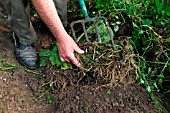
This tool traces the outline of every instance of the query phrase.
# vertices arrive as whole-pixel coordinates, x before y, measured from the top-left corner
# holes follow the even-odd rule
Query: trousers
[[[33,44],[36,41],[37,37],[36,33],[34,29],[30,20],[30,0],[0,0],[0,1],[3,5],[8,14],[8,21],[12,30],[14,31],[19,38],[20,43],[27,45]],[[54,3],[60,18],[64,27],[68,26],[67,25],[67,0],[53,0]]]

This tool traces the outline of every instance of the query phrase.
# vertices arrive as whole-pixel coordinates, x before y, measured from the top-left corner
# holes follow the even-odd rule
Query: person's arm
[[[60,59],[64,62],[70,62],[70,61],[74,64],[79,67],[81,67],[81,65],[78,61],[74,55],[74,51],[78,52],[79,53],[84,53],[84,51],[80,49],[73,39],[69,36],[65,30],[59,17],[53,1],[54,0],[32,0],[32,2],[36,10],[42,19],[49,28],[53,34],[57,41],[58,45],[59,52],[60,56]]]

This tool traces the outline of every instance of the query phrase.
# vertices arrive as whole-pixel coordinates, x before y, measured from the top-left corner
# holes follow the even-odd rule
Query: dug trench
[[[160,112],[159,108],[153,104],[153,102],[148,94],[146,93],[145,88],[136,82],[136,77],[131,74],[134,68],[133,62],[133,58],[131,57],[132,51],[128,47],[128,37],[122,40],[118,40],[114,43],[119,43],[121,49],[115,53],[112,48],[109,44],[87,43],[80,43],[79,45],[84,51],[85,49],[85,54],[76,56],[83,65],[83,68],[79,69],[72,65],[68,69],[64,70],[48,62],[45,67],[41,67],[35,71],[31,71],[24,68],[15,60],[14,49],[14,45],[11,36],[11,31],[7,21],[6,23],[6,14],[1,5],[0,15],[1,15],[2,28],[0,32],[0,68],[0,112],[3,113],[72,113],[82,113],[86,112],[91,113],[139,113],[155,113]],[[53,36],[49,33],[44,31],[45,28],[41,29],[36,29],[38,39],[35,45],[38,51],[51,48],[51,42],[53,42]],[[116,60],[115,57],[119,57],[119,61]],[[126,45],[121,45],[121,41],[124,44]]]

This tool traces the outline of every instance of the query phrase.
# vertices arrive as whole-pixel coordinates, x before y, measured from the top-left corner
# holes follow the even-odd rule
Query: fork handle
[[[88,17],[88,14],[85,2],[84,0],[77,0],[79,1],[79,5],[80,5],[82,11],[85,18]]]

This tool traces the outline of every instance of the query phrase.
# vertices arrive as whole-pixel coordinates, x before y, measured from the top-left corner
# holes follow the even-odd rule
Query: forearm
[[[33,3],[36,10],[42,19],[49,28],[53,34],[54,36],[57,40],[58,41],[62,41],[61,36],[62,38],[65,33],[66,35],[66,31],[65,31],[61,21],[58,15],[57,11],[53,2],[53,0],[32,0]]]
[[[70,61],[78,67],[81,67],[81,65],[78,61],[74,55],[74,51],[78,52],[79,53],[84,53],[84,51],[80,49],[76,43],[74,41],[67,33],[65,30],[59,17],[57,11],[53,2],[53,0],[32,0],[33,3],[36,9],[40,16],[49,28],[53,34],[56,39],[58,43],[59,44],[57,44],[60,56],[61,61],[65,62],[70,62]]]

